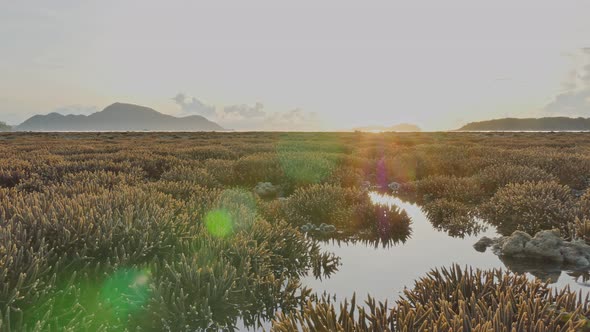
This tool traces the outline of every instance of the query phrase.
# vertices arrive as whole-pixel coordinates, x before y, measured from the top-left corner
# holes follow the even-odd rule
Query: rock
[[[566,243],[566,245],[573,247],[580,251],[585,253],[586,254],[590,255],[590,247],[585,241],[581,239],[573,240],[573,241],[569,243]]]
[[[401,184],[396,182],[393,182],[388,185],[388,188],[394,192],[398,192],[401,188]]]
[[[537,233],[534,238],[527,242],[524,247],[524,255],[532,257],[547,259],[558,262],[563,261],[563,257],[561,254],[560,249],[564,241],[559,236],[558,232],[550,230],[545,230]]]
[[[565,242],[560,250],[565,262],[576,266],[583,267],[590,266],[590,246],[586,244],[584,240],[575,240],[569,243]]]
[[[514,233],[503,241],[501,247],[501,251],[502,255],[510,256],[512,257],[516,256],[520,256],[523,254],[524,248],[527,242],[531,241],[531,236],[524,232],[520,231],[515,231]]]
[[[476,242],[473,246],[477,251],[481,252],[485,252],[487,248],[492,246],[494,244],[494,240],[488,237],[485,236],[480,239],[480,240]]]
[[[579,198],[584,195],[585,191],[585,190],[572,189],[572,193],[574,197]]]
[[[320,231],[326,233],[330,233],[336,231],[336,227],[333,225],[331,225],[323,223],[320,226]]]
[[[279,191],[277,186],[274,186],[272,183],[268,182],[260,182],[255,186],[254,191],[258,196],[265,198],[270,198],[275,197],[277,196]]]
[[[363,181],[360,186],[361,190],[366,191],[368,191],[372,189],[372,185],[370,181]]]
[[[587,257],[581,252],[576,249],[577,248],[567,246],[560,249],[560,253],[562,256],[565,263],[573,265],[578,267],[582,267],[589,266],[590,264]]]
[[[301,226],[300,229],[302,232],[306,232],[316,231],[324,233],[331,233],[336,231],[336,227],[333,225],[322,223],[321,225],[317,226],[311,223],[308,223]]]
[[[564,264],[578,268],[590,266],[590,246],[586,244],[583,240],[579,240],[568,242],[561,238],[558,231],[554,230],[539,231],[533,238],[527,233],[520,231],[515,231],[512,235],[494,239],[484,237],[474,244],[474,248],[479,251],[485,251],[487,247],[492,246],[495,253],[503,259],[508,258],[523,259],[527,261],[531,261],[544,262],[554,264]]]

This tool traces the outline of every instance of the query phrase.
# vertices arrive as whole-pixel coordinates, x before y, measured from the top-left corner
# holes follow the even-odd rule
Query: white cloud
[[[255,130],[278,131],[300,131],[319,130],[319,118],[317,114],[312,112],[307,112],[300,109],[295,109],[288,111],[267,111],[263,103],[259,102],[252,105],[244,104],[240,104],[217,107],[203,104],[195,97],[188,97],[182,93],[178,93],[173,99],[182,109],[183,113],[207,115],[208,119],[216,122],[225,128],[237,130]]]
[[[563,85],[564,91],[559,94],[548,104],[544,108],[545,111],[554,115],[581,116],[590,117],[590,48],[584,48],[572,55],[574,63],[574,67],[569,73]]]
[[[238,120],[243,119],[257,118],[264,117],[266,114],[264,110],[264,105],[258,101],[254,106],[250,106],[245,104],[237,105],[225,106],[222,111],[218,116],[222,117],[222,118]]]
[[[182,116],[195,115],[201,115],[207,117],[211,116],[215,114],[215,106],[207,105],[202,102],[194,97],[188,98],[184,93],[178,93],[175,97],[171,98],[182,108]]]
[[[306,131],[319,130],[319,120],[316,113],[308,112],[298,109],[287,111],[279,111],[269,112],[261,111],[257,112],[255,116],[245,117],[241,115],[237,117],[233,114],[224,114],[216,120],[224,127],[239,130],[253,130],[276,131]]]

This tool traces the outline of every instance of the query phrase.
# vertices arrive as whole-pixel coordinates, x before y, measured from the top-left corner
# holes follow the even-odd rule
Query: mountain
[[[176,117],[160,113],[150,108],[132,104],[120,103],[114,103],[103,110],[89,115],[63,115],[56,113],[52,113],[45,115],[35,115],[13,129],[17,131],[146,131],[221,131],[225,129],[201,116],[196,115],[184,117]]]
[[[0,132],[8,132],[12,130],[12,127],[8,125],[4,122],[1,122],[0,120]]]
[[[590,118],[548,117],[542,118],[506,118],[469,123],[457,130],[459,131],[586,131],[590,130]]]
[[[353,129],[353,131],[374,132],[420,132],[421,128],[413,124],[404,123],[388,127],[384,126],[374,126],[358,127]]]

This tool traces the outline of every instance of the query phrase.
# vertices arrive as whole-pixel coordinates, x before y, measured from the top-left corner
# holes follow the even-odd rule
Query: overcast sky
[[[0,6],[0,119],[15,125],[34,114],[53,112],[90,114],[116,101],[138,103],[172,115],[201,114],[228,127],[238,129],[333,129],[412,122],[427,130],[453,129],[469,121],[510,116],[516,117],[561,115],[590,117],[590,1],[501,0],[393,1],[301,0],[288,2],[272,0],[226,1],[137,1],[105,0],[92,2],[52,0],[48,1],[1,1]]]

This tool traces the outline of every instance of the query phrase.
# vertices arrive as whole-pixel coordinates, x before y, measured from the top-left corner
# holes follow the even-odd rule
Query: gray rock
[[[579,198],[584,195],[585,191],[585,190],[572,189],[572,193],[575,197]]]
[[[388,185],[388,188],[394,192],[398,192],[401,188],[401,184],[396,182],[393,182]]]
[[[363,181],[360,186],[361,190],[367,191],[372,189],[372,186],[370,181]]]
[[[305,233],[310,232],[314,232],[331,233],[336,231],[336,227],[333,225],[322,223],[321,225],[317,226],[311,223],[308,223],[301,226],[300,225],[300,230]]]
[[[336,227],[333,225],[327,225],[325,229],[325,232],[331,233],[336,231]]]
[[[331,225],[323,223],[320,226],[320,231],[324,233],[330,233],[336,231],[336,227],[333,225]]]
[[[586,244],[584,240],[575,240],[569,243],[565,242],[561,249],[561,253],[566,263],[581,267],[590,266],[590,246]]]
[[[584,254],[590,255],[590,247],[585,241],[581,239],[579,239],[575,240],[571,241],[573,242],[567,243],[567,245],[575,248],[580,251],[586,253]]]
[[[565,263],[573,265],[579,267],[585,267],[590,265],[590,263],[586,255],[578,250],[574,247],[569,246],[565,246],[560,249],[560,253],[562,256]]]
[[[501,247],[501,251],[502,255],[514,257],[517,256],[524,256],[523,254],[526,243],[531,240],[531,236],[524,232],[520,231],[515,231],[512,235],[506,238],[503,242]]]
[[[557,230],[547,230],[539,232],[533,237],[522,231],[515,231],[512,235],[499,238],[492,239],[484,237],[474,244],[474,248],[479,251],[484,251],[491,245],[495,253],[503,259],[511,258],[529,260],[554,264],[564,264],[577,267],[590,267],[590,246],[586,244],[583,240],[575,240],[571,242],[567,242],[561,238]]]
[[[277,196],[279,191],[277,186],[274,186],[272,183],[268,182],[260,182],[255,186],[254,191],[258,196],[265,198],[270,198],[275,197]]]
[[[485,252],[487,248],[492,246],[494,244],[494,240],[488,237],[485,236],[480,239],[480,240],[476,242],[473,246],[477,251],[481,252]]]
[[[564,260],[560,250],[564,241],[559,236],[559,232],[548,230],[537,232],[536,236],[525,243],[523,254],[528,257],[532,257],[552,260],[553,261],[560,262]]]

